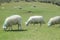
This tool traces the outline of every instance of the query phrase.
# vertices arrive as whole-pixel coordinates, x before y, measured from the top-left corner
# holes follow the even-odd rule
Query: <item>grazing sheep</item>
[[[22,19],[21,16],[17,15],[13,15],[8,17],[7,17],[3,25],[3,29],[5,30],[9,27],[12,31],[12,25],[14,25],[18,24],[18,30],[21,29],[22,29],[21,24]]]
[[[48,26],[51,26],[56,24],[60,24],[60,16],[55,16],[57,17],[50,18],[50,20],[48,22]]]
[[[26,23],[25,21],[26,26],[28,26],[30,24],[36,24],[40,23],[40,27],[42,23],[43,25],[45,22],[43,18],[43,16],[31,16],[27,21]]]

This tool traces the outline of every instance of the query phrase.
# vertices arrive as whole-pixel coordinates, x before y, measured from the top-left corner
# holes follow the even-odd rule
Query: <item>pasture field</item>
[[[60,7],[55,5],[45,3],[35,2],[20,2],[16,3],[12,2],[13,3],[5,3],[1,5],[3,6],[0,6],[0,40],[60,40],[60,26],[59,28],[60,25],[56,25],[49,27],[48,28],[47,23],[49,19],[50,18],[56,16],[60,16]],[[23,16],[22,17],[22,26],[23,30],[21,31],[15,30],[18,28],[16,26],[18,25],[13,25],[13,29],[16,31],[7,31],[5,32],[2,27],[4,21],[6,17],[10,16],[11,15],[15,15],[15,14]],[[26,28],[25,23],[30,16],[34,16],[32,15],[42,15],[43,16],[46,23],[47,24],[43,24],[40,28],[40,25],[39,24],[35,25],[30,25],[27,27]],[[32,6],[37,6],[35,7]],[[21,8],[22,8],[22,9],[21,10]],[[30,11],[32,12],[29,12]]]

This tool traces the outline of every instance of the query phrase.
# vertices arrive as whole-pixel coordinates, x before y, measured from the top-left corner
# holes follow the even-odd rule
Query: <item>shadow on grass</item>
[[[7,32],[18,32],[27,31],[27,29],[24,29],[20,30],[4,30]]]

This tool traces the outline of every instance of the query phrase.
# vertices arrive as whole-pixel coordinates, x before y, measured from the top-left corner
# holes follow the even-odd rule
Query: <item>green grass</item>
[[[45,3],[33,2],[21,2],[17,3],[5,3],[1,6],[0,7],[0,40],[60,40],[60,30],[59,25],[57,25],[49,27],[48,28],[47,23],[49,19],[50,18],[56,16],[60,16],[60,7],[55,5]],[[5,19],[7,17],[11,15],[15,15],[16,14],[23,16],[22,17],[22,26],[24,30],[27,30],[25,31],[9,31],[7,32],[3,31],[3,30],[2,26]],[[35,25],[29,25],[27,28],[25,25],[25,21],[27,21],[27,20],[30,16],[34,16],[32,15],[42,15],[44,18],[46,22],[46,24],[45,24],[40,27],[40,25],[39,24]],[[17,29],[17,28],[14,24],[13,28],[15,29]],[[28,13],[28,11],[32,11],[32,13]],[[33,7],[35,4],[36,7],[35,8]],[[22,9],[20,9],[18,8],[22,7]],[[3,10],[2,7],[5,7]],[[18,7],[16,8],[13,7]],[[14,28],[14,27],[15,27],[16,28]]]

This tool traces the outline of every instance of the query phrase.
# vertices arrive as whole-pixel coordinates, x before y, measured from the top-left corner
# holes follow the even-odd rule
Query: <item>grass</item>
[[[45,24],[40,27],[40,25],[39,24],[35,25],[29,25],[27,28],[25,25],[25,21],[31,16],[36,15],[40,15],[44,16],[44,18],[46,22],[47,23],[49,19],[50,18],[56,16],[60,16],[60,7],[55,5],[45,3],[33,2],[20,2],[16,3],[12,2],[13,3],[5,3],[1,5],[3,6],[0,6],[0,40],[60,40],[60,30],[59,25],[55,25],[55,26],[48,27],[47,24]],[[5,19],[7,17],[11,15],[15,15],[16,14],[23,16],[22,17],[22,26],[25,31],[9,31],[7,32],[3,31],[3,30],[2,26]],[[16,25],[14,25],[13,28],[16,29],[17,29]],[[33,11],[31,13],[27,12],[29,11]],[[35,8],[32,6],[37,6]],[[18,9],[21,8],[23,9]],[[4,7],[4,8],[3,9],[3,7]]]

